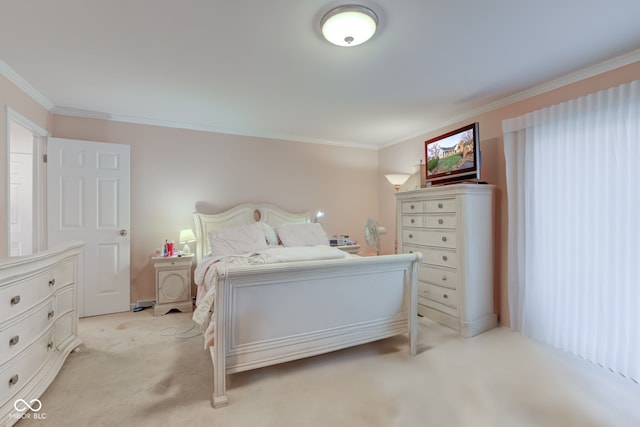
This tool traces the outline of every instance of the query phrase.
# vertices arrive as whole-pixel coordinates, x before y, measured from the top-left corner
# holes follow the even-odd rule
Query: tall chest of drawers
[[[77,336],[78,313],[76,292],[83,242],[71,242],[30,256],[0,259],[0,426],[9,426],[23,418],[44,419],[47,407],[38,399],[55,378],[70,352],[81,343]]]
[[[472,337],[496,326],[497,320],[493,305],[493,196],[494,186],[479,184],[455,184],[446,186],[430,187],[413,191],[397,193],[398,253],[422,252],[423,256],[418,273],[418,314],[457,330],[465,337]]]

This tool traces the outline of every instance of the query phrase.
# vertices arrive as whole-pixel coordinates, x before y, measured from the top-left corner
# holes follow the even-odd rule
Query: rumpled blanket
[[[215,322],[212,321],[217,283],[219,279],[219,268],[231,265],[254,265],[317,260],[340,259],[355,257],[358,255],[349,254],[337,248],[324,245],[308,247],[292,247],[274,246],[258,252],[240,255],[220,256],[205,256],[195,269],[194,280],[198,288],[196,300],[196,309],[192,317],[193,321],[199,326],[204,338],[204,345],[205,349],[215,344]]]

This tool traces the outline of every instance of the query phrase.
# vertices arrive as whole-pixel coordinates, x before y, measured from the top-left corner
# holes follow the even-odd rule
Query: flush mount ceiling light
[[[358,5],[343,5],[335,8],[326,13],[321,20],[321,27],[323,35],[327,40],[335,45],[349,47],[358,45],[367,41],[375,34],[378,22],[378,17],[372,10],[366,7]]]

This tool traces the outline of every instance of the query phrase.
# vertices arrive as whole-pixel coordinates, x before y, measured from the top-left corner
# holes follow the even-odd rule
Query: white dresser
[[[55,378],[70,352],[81,343],[77,336],[78,313],[76,295],[78,269],[84,242],[71,242],[30,256],[0,259],[0,426],[12,425],[21,418],[42,419],[46,416],[46,407],[38,399]],[[27,403],[33,410],[29,410]]]
[[[398,253],[422,252],[423,257],[418,274],[418,313],[459,331],[463,337],[472,337],[496,326],[497,320],[493,307],[493,196],[494,186],[479,184],[453,184],[397,193]]]

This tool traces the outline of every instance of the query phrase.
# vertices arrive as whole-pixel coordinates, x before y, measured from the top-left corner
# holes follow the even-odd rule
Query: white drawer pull
[[[443,242],[446,242],[447,241],[447,237],[445,236],[443,236],[442,239]]]
[[[442,276],[442,281],[447,281],[447,276],[445,275]]]
[[[10,378],[9,381],[9,386],[12,386],[18,383],[19,377],[19,376],[20,375],[16,374]]]
[[[48,318],[51,319],[53,318],[55,313],[54,310],[50,310],[48,313]]]
[[[55,278],[54,278],[50,280],[49,281],[49,286],[51,287],[55,285]]]
[[[439,219],[438,222],[441,226],[442,225],[444,221],[442,220],[444,219]]]
[[[449,258],[445,255],[442,256],[443,261],[447,261],[448,259]]]
[[[17,335],[10,338],[9,343],[10,346],[14,346],[14,345],[18,344],[20,337],[19,339],[19,335]]]
[[[12,297],[10,301],[11,305],[16,305],[20,302],[21,298],[20,295],[15,295],[17,296]]]
[[[438,208],[442,209],[443,208],[443,204],[442,203],[438,203]]]

